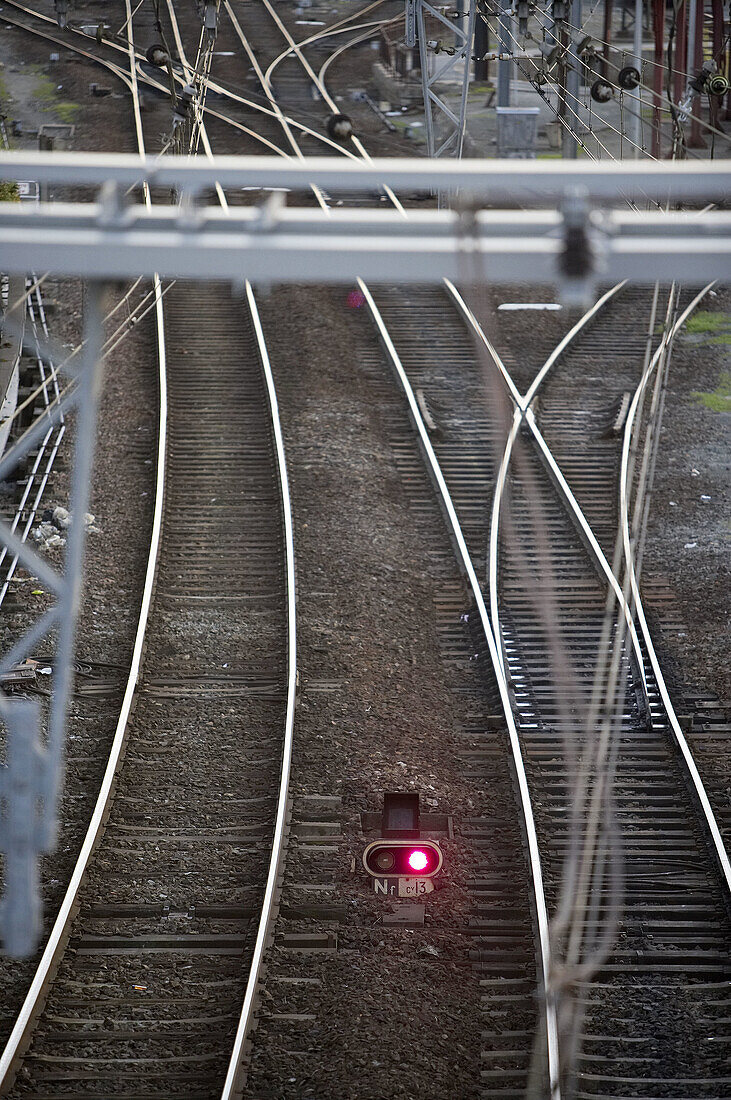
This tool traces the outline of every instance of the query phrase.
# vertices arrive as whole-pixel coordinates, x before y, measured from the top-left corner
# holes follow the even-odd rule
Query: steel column
[[[6,860],[6,888],[0,908],[0,925],[7,955],[21,958],[34,950],[41,919],[37,887],[37,863],[40,853],[52,850],[55,844],[58,800],[62,782],[66,712],[73,685],[74,640],[81,585],[82,565],[100,379],[99,361],[103,337],[102,306],[103,291],[100,283],[92,283],[87,298],[83,352],[75,361],[71,384],[77,409],[75,450],[70,499],[71,523],[68,531],[63,575],[59,574],[36,552],[1,523],[0,539],[56,598],[53,606],[31,625],[24,636],[0,657],[0,672],[10,672],[22,653],[26,657],[52,628],[58,628],[47,738],[43,736],[41,707],[0,693],[0,718],[8,733],[7,767],[0,775],[0,793],[6,808],[0,819],[0,847]],[[21,458],[31,446],[38,424],[47,431],[61,412],[59,405],[48,415],[39,417],[30,431],[2,458],[5,464]]]
[[[630,115],[628,126],[630,138],[634,143],[633,154],[635,159],[639,158],[643,143],[642,96],[642,89],[641,84],[636,90],[636,97],[631,108],[634,113]],[[635,0],[635,16],[633,40],[633,46],[634,62],[642,78],[643,72],[643,0]]]
[[[657,159],[661,157],[662,143],[662,135],[661,131],[662,119],[661,109],[663,94],[663,79],[665,62],[664,53],[665,25],[665,0],[652,0],[653,5],[652,9],[654,41],[653,92],[653,116],[652,155]]]
[[[503,107],[510,106],[510,85],[513,63],[509,60],[498,60],[497,105]],[[499,46],[500,53],[513,53],[513,45],[511,37],[512,23],[512,17],[501,11],[498,22]]]
[[[673,66],[675,70],[672,81],[672,94],[675,104],[679,103],[685,90],[687,79],[686,74],[688,70],[687,59],[688,55],[687,44],[687,3],[682,0],[675,13],[675,35],[673,57]]]
[[[694,77],[702,67],[703,59],[704,0],[689,0],[688,57],[688,71],[689,77]],[[691,100],[690,111],[692,116],[690,120],[690,134],[688,142],[688,147],[699,148],[705,147],[705,142],[701,135],[701,129],[699,119],[702,109],[702,100],[700,95],[694,94]]]
[[[612,26],[613,12],[613,0],[605,0],[603,23],[603,36],[604,44],[603,55],[601,65],[601,75],[606,79],[609,74],[609,67],[611,47]]]
[[[580,75],[582,63],[574,48],[573,54],[567,55],[566,98],[571,128],[576,131],[578,124],[578,109],[580,89]],[[564,158],[571,159],[576,159],[578,154],[578,147],[575,139],[568,129],[564,128],[562,140],[562,149]],[[582,9],[582,0],[572,0],[570,24],[574,28],[581,27]],[[571,34],[569,34],[569,43],[571,43]]]
[[[476,0],[471,0],[465,28],[462,16],[450,17],[424,0],[417,0],[417,28],[424,103],[428,157],[441,157],[452,155],[458,158],[462,155],[466,123],[466,106],[471,66],[476,10]],[[438,84],[453,76],[460,62],[463,67],[459,81],[460,93],[460,104],[456,113],[436,89]],[[428,39],[426,21],[427,15],[448,32],[455,45],[447,45],[441,40]],[[439,120],[443,128],[443,133],[437,134]]]

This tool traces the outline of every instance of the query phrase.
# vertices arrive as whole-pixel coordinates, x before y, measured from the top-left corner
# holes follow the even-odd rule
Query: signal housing
[[[376,878],[395,877],[430,878],[437,874],[442,867],[443,855],[440,846],[435,841],[412,839],[379,839],[369,843],[363,853],[363,864],[368,874]],[[415,853],[423,853],[427,863],[420,869],[418,865],[421,861]],[[415,856],[413,864],[408,861]]]

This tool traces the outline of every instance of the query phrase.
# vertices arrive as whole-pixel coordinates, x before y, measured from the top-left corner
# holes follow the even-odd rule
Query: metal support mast
[[[428,157],[462,156],[466,124],[467,93],[469,85],[476,12],[476,0],[469,0],[469,11],[447,13],[434,7],[425,0],[407,0],[406,21],[406,45],[413,45],[411,28],[416,24],[416,35],[418,39],[425,113]],[[453,95],[449,97],[449,84],[453,89]]]
[[[0,772],[0,848],[5,858],[5,892],[0,907],[0,929],[7,955],[21,957],[33,950],[42,924],[37,885],[39,855],[54,850],[57,821],[57,808],[62,783],[66,712],[73,687],[73,664],[76,620],[80,596],[85,531],[100,379],[99,362],[103,328],[102,314],[103,283],[91,282],[87,296],[84,341],[80,355],[61,368],[67,384],[45,412],[10,445],[0,460],[0,478],[6,479],[11,472],[68,413],[75,411],[75,447],[70,499],[70,523],[67,533],[64,572],[60,573],[5,522],[0,520],[0,544],[53,600],[0,659],[0,677],[7,680],[18,664],[38,651],[38,647],[49,635],[54,647],[52,692],[49,710],[45,712],[38,700],[0,692],[0,721],[7,739],[5,766]],[[36,347],[26,338],[30,352],[48,358],[48,349]]]
[[[578,153],[578,148],[576,140],[571,130],[575,131],[578,120],[578,111],[580,87],[580,69],[581,63],[570,33],[568,37],[569,45],[566,55],[566,102],[568,117],[572,120],[570,129],[566,127],[563,132],[562,149],[564,158],[575,159]],[[571,0],[570,15],[570,23],[573,28],[581,28],[582,9],[581,0]]]
[[[642,146],[642,115],[641,84],[637,90],[637,100],[632,106],[633,114],[630,115],[628,128],[630,138],[634,144],[633,154],[635,158],[639,157]],[[641,76],[643,72],[643,0],[635,0],[635,14],[633,44],[634,63]]]
[[[499,107],[510,107],[510,82],[512,70],[512,62],[508,60],[500,60],[498,64],[497,103]],[[513,19],[507,10],[501,10],[498,23],[499,33],[499,49],[501,54],[512,53],[512,41]]]

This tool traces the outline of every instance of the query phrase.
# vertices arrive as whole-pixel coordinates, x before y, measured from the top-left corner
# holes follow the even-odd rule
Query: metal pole
[[[688,76],[694,75],[695,56],[696,48],[696,22],[697,0],[689,0],[688,32],[687,41],[687,72]],[[693,110],[693,105],[690,109]]]
[[[631,108],[635,113],[629,116],[629,125],[630,137],[634,144],[634,157],[639,158],[642,145],[642,112],[641,85],[637,88],[637,94]],[[635,15],[633,45],[634,61],[636,68],[642,77],[643,47],[643,0],[635,0]]]
[[[477,13],[475,24],[474,53],[476,58],[483,58],[488,51],[489,47],[488,27],[486,21]],[[474,63],[474,78],[476,82],[487,82],[489,79],[489,62],[486,60],[476,60]]]
[[[723,0],[711,0],[712,32],[712,56],[721,71],[724,67],[724,7]],[[711,125],[717,128],[722,117],[722,98],[711,97],[709,108]],[[730,69],[726,69],[727,76]]]
[[[68,531],[65,561],[65,589],[59,601],[60,624],[56,649],[55,681],[49,716],[47,789],[44,793],[46,804],[55,807],[61,786],[66,712],[74,681],[73,660],[76,622],[80,599],[85,538],[85,516],[88,509],[97,412],[102,374],[100,364],[103,339],[103,302],[106,287],[102,282],[92,281],[88,287],[85,323],[85,346],[78,377],[79,397],[77,416],[77,433],[70,499],[71,523]],[[56,819],[54,814],[45,817],[46,830],[43,838],[45,850],[51,850],[55,842]]]
[[[683,97],[687,80],[685,74],[688,69],[687,60],[687,6],[684,0],[682,1],[676,10],[675,39],[674,46],[673,65],[675,72],[672,85],[674,102],[678,104]]]
[[[510,95],[511,61],[498,61],[498,82],[497,105],[501,107],[510,106]],[[512,19],[508,14],[501,14],[499,20],[499,44],[501,53],[513,53],[510,35]]]
[[[613,0],[605,0],[603,29],[604,45],[603,57],[601,64],[601,75],[606,79],[608,76],[608,67],[610,56],[613,9]],[[623,6],[623,16],[624,14],[624,4]]]
[[[652,9],[654,40],[653,93],[653,121],[652,154],[657,160],[661,157],[662,139],[661,127],[662,119],[661,110],[664,66],[665,8],[665,0],[652,0]]]
[[[578,121],[577,116],[579,103],[580,81],[580,61],[575,53],[571,57],[567,56],[566,96],[568,121],[572,129],[576,130]],[[578,147],[575,139],[568,129],[564,127],[563,136],[563,157],[570,159],[576,159],[578,154]],[[582,8],[581,0],[572,0],[571,7],[571,27],[581,28]]]
[[[703,0],[698,4],[697,0],[690,0],[688,36],[688,61],[687,68],[689,77],[695,76],[702,66],[703,60],[703,29],[704,9]],[[700,125],[698,118],[702,109],[702,103],[700,95],[694,94],[691,103],[690,109],[693,116],[690,122],[690,136],[688,145],[697,148],[705,147],[705,143],[701,135]]]

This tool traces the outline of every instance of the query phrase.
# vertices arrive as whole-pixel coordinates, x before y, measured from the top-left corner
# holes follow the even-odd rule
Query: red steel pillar
[[[724,49],[724,7],[723,0],[711,0],[712,24],[712,55],[719,69],[731,81],[731,40],[726,51]],[[723,107],[723,99],[717,100],[717,109],[715,113],[716,122],[721,118],[731,119],[731,91],[727,94],[725,113]]]
[[[696,7],[694,58],[688,58],[689,72],[693,75],[700,71],[703,64],[704,45],[703,41],[704,25],[704,0],[698,0]],[[698,95],[692,99],[691,110],[695,117],[690,120],[690,135],[688,143],[688,147],[701,148],[705,147],[706,143],[701,135],[701,124],[699,120],[702,113],[702,96]]]
[[[653,120],[652,143],[652,155],[656,158],[660,158],[662,145],[661,138],[661,110],[665,59],[664,58],[665,0],[652,0],[652,14],[654,38],[653,95]]]

